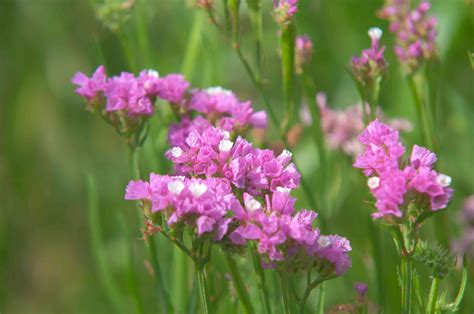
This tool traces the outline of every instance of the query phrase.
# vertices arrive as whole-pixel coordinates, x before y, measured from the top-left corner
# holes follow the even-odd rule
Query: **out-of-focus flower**
[[[312,58],[313,52],[313,44],[311,38],[307,35],[296,36],[295,45],[295,54],[296,70],[300,75],[303,71],[303,67],[310,63]]]
[[[299,0],[273,0],[274,14],[276,20],[279,24],[284,26],[289,23],[290,23],[294,16],[298,10],[298,4]]]
[[[400,160],[406,150],[399,140],[398,131],[376,120],[371,122],[364,132],[359,136],[359,140],[364,146],[364,152],[357,156],[354,167],[363,169],[364,174],[369,177],[368,184],[371,192],[376,199],[377,212],[373,214],[373,218],[388,217],[403,217],[405,210],[413,204],[420,214],[425,211],[436,211],[446,207],[454,191],[449,187],[452,179],[447,175],[436,172],[433,168],[436,159],[436,155],[424,147],[414,146],[410,157],[404,168],[400,168],[404,165]]]
[[[436,27],[437,22],[436,18],[427,16],[427,12],[432,5],[426,0],[421,1],[417,8],[410,10],[410,1],[404,0],[387,0],[385,5],[379,12],[379,17],[390,21],[390,31],[396,34],[396,41],[395,52],[399,60],[405,67],[408,73],[413,73],[423,65],[426,61],[431,59],[436,56],[436,38],[437,34]]]
[[[318,93],[316,97],[316,101],[320,111],[321,119],[321,126],[328,144],[330,148],[341,150],[347,155],[354,156],[361,153],[363,149],[363,144],[356,138],[365,128],[363,107],[360,104],[347,107],[345,110],[336,110],[329,107],[325,93]],[[400,131],[412,131],[412,125],[406,119],[395,119],[387,120],[379,109],[377,116],[388,123],[392,127]],[[303,119],[311,121],[309,113]],[[365,112],[370,114],[370,109],[366,105]]]
[[[384,56],[385,46],[379,48],[379,42],[382,35],[382,30],[376,27],[369,29],[368,34],[371,39],[371,48],[363,50],[360,57],[354,56],[351,60],[351,71],[355,79],[361,83],[364,87],[369,85],[376,80],[382,77],[386,70],[387,64]]]
[[[464,200],[462,209],[459,214],[459,218],[460,224],[462,228],[462,232],[461,237],[453,242],[453,248],[456,253],[460,256],[467,254],[474,257],[474,195],[471,195]]]

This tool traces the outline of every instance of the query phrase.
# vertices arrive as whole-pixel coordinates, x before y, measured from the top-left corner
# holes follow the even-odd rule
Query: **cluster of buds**
[[[448,176],[437,172],[433,168],[437,158],[434,153],[423,147],[415,145],[409,158],[406,162],[400,162],[401,158],[405,152],[405,147],[400,143],[398,131],[376,120],[369,124],[365,131],[357,138],[364,146],[364,152],[357,156],[354,167],[363,169],[364,175],[368,177],[368,185],[372,194],[376,200],[376,212],[371,215],[375,218],[383,218],[388,224],[400,224],[402,219],[407,216],[416,218],[425,217],[436,211],[446,208],[453,194],[453,189],[449,188],[452,179]]]
[[[207,10],[212,10],[214,6],[214,4],[213,0],[197,0],[196,4],[198,5],[196,6],[203,8]]]
[[[274,14],[275,19],[277,23],[283,26],[287,25],[292,21],[293,17],[296,13],[298,10],[298,4],[299,0],[273,0]]]
[[[311,63],[312,58],[313,54],[313,43],[311,39],[308,35],[303,35],[301,36],[297,36],[295,42],[295,54],[296,72],[301,75],[305,66]]]
[[[427,61],[436,56],[436,39],[437,33],[436,28],[437,22],[436,18],[427,16],[427,11],[430,9],[431,5],[427,0],[423,0],[414,10],[410,9],[410,1],[404,0],[387,0],[386,4],[379,12],[378,16],[390,22],[390,31],[396,34],[396,41],[395,52],[399,60],[405,67],[409,74],[414,72],[422,66]]]
[[[355,79],[364,87],[370,85],[374,81],[381,78],[385,72],[387,67],[386,61],[384,57],[385,46],[379,48],[379,44],[382,34],[382,30],[379,28],[369,28],[368,34],[371,39],[371,48],[363,50],[360,57],[354,56],[351,61],[351,72]]]
[[[334,150],[339,150],[348,155],[354,157],[363,152],[363,145],[356,137],[365,129],[364,115],[370,115],[370,108],[366,105],[364,109],[361,104],[351,105],[344,109],[332,109],[328,104],[326,95],[321,92],[316,95],[316,102],[319,108],[321,120],[321,127],[325,137],[327,145]],[[410,132],[413,128],[410,122],[404,119],[387,119],[378,107],[375,115],[380,119],[399,131]],[[310,114],[302,112],[302,120],[308,123],[312,123]]]

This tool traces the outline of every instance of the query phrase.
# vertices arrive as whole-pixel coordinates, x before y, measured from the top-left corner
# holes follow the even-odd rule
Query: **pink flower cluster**
[[[257,195],[267,191],[275,192],[278,187],[293,189],[299,187],[300,175],[291,161],[291,153],[285,150],[279,156],[275,156],[272,150],[264,149],[256,149],[247,141],[241,137],[237,138],[235,142],[231,141],[229,132],[211,126],[201,129],[202,124],[198,123],[198,127],[192,127],[184,140],[176,140],[173,144],[178,144],[167,151],[166,156],[173,161],[177,173],[183,175],[204,175],[208,177],[220,177],[228,179],[236,187]],[[170,136],[174,136],[173,131]]]
[[[142,71],[137,78],[131,73],[123,72],[118,76],[108,78],[105,73],[105,68],[101,65],[90,78],[79,72],[73,77],[72,82],[78,86],[75,92],[87,100],[89,109],[93,111],[98,110],[114,124],[119,124],[122,120],[136,125],[134,117],[146,117],[152,115],[154,111],[154,103],[157,98],[170,102],[177,113],[185,118],[180,126],[171,127],[183,129],[187,125],[191,115],[196,112],[208,119],[207,124],[212,124],[230,132],[243,133],[250,127],[265,128],[267,124],[267,117],[264,111],[254,112],[250,101],[242,102],[230,91],[217,87],[190,90],[190,85],[181,74],[169,74],[161,78],[156,71],[148,70]]]
[[[279,24],[284,25],[288,24],[292,20],[293,16],[297,13],[298,9],[298,4],[299,0],[273,0],[273,4],[275,17],[276,20]]]
[[[100,108],[101,104],[100,100],[103,95],[106,101],[105,106],[106,113],[116,112],[120,111],[126,113],[130,116],[149,116],[153,114],[154,110],[153,105],[156,97],[178,104],[182,102],[189,85],[182,75],[176,74],[171,74],[161,78],[156,71],[150,70],[143,70],[137,78],[133,74],[126,72],[122,72],[119,76],[107,77],[104,66],[100,66],[90,78],[83,73],[79,72],[73,77],[72,82],[78,86],[76,92],[87,100],[89,104],[93,103]]]
[[[272,150],[255,148],[239,135],[233,142],[231,132],[221,128],[215,127],[210,121],[199,115],[193,119],[186,117],[178,124],[173,125],[169,133],[169,141],[172,146],[165,155],[173,162],[177,176],[163,176],[151,174],[149,182],[139,181],[131,181],[126,190],[126,200],[141,200],[144,208],[153,213],[163,213],[169,228],[176,229],[185,226],[193,230],[197,237],[208,236],[214,241],[238,247],[243,246],[250,242],[255,242],[263,264],[266,268],[281,267],[293,271],[299,271],[315,266],[322,275],[342,274],[351,266],[351,260],[347,254],[351,249],[348,240],[335,235],[327,236],[320,235],[320,231],[311,225],[318,214],[304,209],[296,213],[294,205],[296,200],[289,193],[300,185],[300,175],[292,161],[292,154],[285,150],[277,157]],[[207,113],[206,106],[192,108],[196,111]],[[219,111],[213,106],[211,112]],[[209,103],[201,100],[199,104]]]
[[[437,34],[436,27],[437,22],[436,18],[427,16],[427,11],[430,9],[431,5],[428,1],[424,0],[420,3],[416,9],[410,11],[410,1],[406,0],[387,0],[385,5],[379,12],[379,17],[390,21],[390,31],[396,34],[397,42],[395,48],[395,52],[400,61],[405,65],[410,72],[414,72],[427,60],[433,58],[436,54],[436,38]]]
[[[375,206],[378,211],[373,214],[374,219],[390,215],[397,217],[402,217],[408,206],[414,203],[420,211],[436,211],[446,207],[454,191],[449,186],[452,179],[448,176],[437,172],[432,168],[437,158],[435,154],[424,147],[414,146],[406,166],[402,169],[401,166],[405,164],[400,161],[405,152],[405,147],[400,143],[398,131],[389,126],[374,119],[357,139],[364,145],[364,152],[357,156],[354,167],[363,169],[364,175],[368,177],[368,185],[376,200]]]
[[[212,234],[215,241],[221,240],[227,232],[231,218],[226,217],[229,207],[236,201],[228,181],[214,178],[204,179],[187,178],[179,176],[164,176],[151,173],[149,182],[139,180],[130,182],[126,189],[125,200],[141,200],[147,203],[145,206],[151,206],[151,212],[163,212],[169,226],[172,227],[179,227],[181,223],[190,226],[200,236],[206,233]]]
[[[333,149],[342,150],[346,155],[355,156],[363,151],[363,144],[356,138],[365,128],[363,107],[360,104],[347,107],[345,110],[336,110],[329,107],[325,93],[318,93],[316,97],[316,101],[320,111],[321,119],[321,126],[326,138],[329,147]],[[392,127],[401,131],[411,131],[412,126],[407,120],[401,119],[393,119],[388,122]],[[386,121],[381,112],[376,114]],[[366,107],[366,112],[370,114],[370,108]]]
[[[385,46],[379,48],[379,42],[382,35],[382,30],[378,28],[372,28],[368,30],[368,34],[371,39],[371,48],[363,50],[360,57],[354,56],[351,61],[351,70],[354,77],[365,86],[368,81],[375,79],[382,76],[386,69],[387,65],[384,56]]]

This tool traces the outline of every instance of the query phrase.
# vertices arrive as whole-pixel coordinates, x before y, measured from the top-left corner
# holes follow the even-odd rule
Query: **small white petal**
[[[330,244],[331,246],[331,241],[329,237],[327,236],[321,235],[318,240],[318,245],[323,248],[325,248],[329,246]]]
[[[438,174],[437,179],[437,181],[441,186],[446,187],[450,186],[452,181],[451,177],[444,174]]]
[[[177,158],[181,156],[183,152],[181,148],[179,147],[174,147],[171,149],[171,153],[173,157]]]
[[[223,131],[224,140],[225,139],[229,139],[230,137],[230,133],[227,131]]]
[[[378,177],[372,177],[368,179],[367,184],[370,189],[374,189],[379,187],[380,185],[380,178]]]
[[[159,77],[159,73],[155,70],[148,70],[147,73],[148,75],[153,77],[157,78]]]
[[[261,203],[254,199],[251,199],[245,202],[245,204],[247,209],[252,212],[260,209],[261,207]]]
[[[184,188],[185,186],[183,182],[179,180],[180,181],[172,181],[167,184],[168,190],[172,193],[176,195],[179,195]]]
[[[212,95],[221,94],[221,93],[229,95],[233,93],[229,90],[227,90],[219,86],[215,86],[217,87],[210,87],[205,90],[208,93],[206,94]]]
[[[221,140],[219,144],[219,150],[222,152],[227,152],[231,150],[233,145],[233,142],[229,140],[225,139],[226,140]]]
[[[189,189],[191,192],[195,197],[199,197],[204,193],[207,191],[207,187],[205,184],[194,182],[196,183],[192,183],[189,187]]]
[[[288,157],[292,157],[293,153],[286,149],[284,149],[281,154],[281,156]]]
[[[376,27],[372,27],[374,28],[370,28],[368,32],[369,37],[374,40],[377,39],[377,40],[381,38],[383,33],[383,32],[380,28]]]
[[[277,187],[277,191],[279,192],[286,193],[290,193],[291,191],[291,189],[283,187]]]

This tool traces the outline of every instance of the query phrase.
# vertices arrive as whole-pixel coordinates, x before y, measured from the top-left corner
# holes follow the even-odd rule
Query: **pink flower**
[[[81,72],[77,72],[72,79],[72,83],[78,86],[75,91],[79,95],[85,98],[90,101],[97,97],[100,93],[104,92],[105,87],[107,78],[105,72],[105,67],[101,64],[96,70],[90,78]]]
[[[157,81],[157,88],[156,86],[158,96],[162,99],[169,101],[176,104],[180,104],[184,99],[185,94],[188,89],[190,85],[185,79],[183,75],[179,74],[169,74]]]

